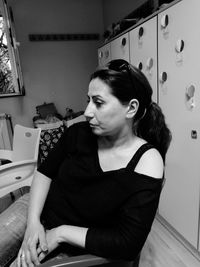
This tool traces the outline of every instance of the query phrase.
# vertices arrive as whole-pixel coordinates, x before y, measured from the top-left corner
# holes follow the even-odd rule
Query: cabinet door
[[[165,177],[166,175],[166,182],[161,197],[159,212],[180,234],[196,248],[198,241],[198,234],[200,175],[200,73],[200,56],[199,52],[200,42],[200,35],[197,31],[200,20],[199,12],[200,8],[200,0],[185,0],[178,3],[164,11],[158,15],[158,55],[159,77],[159,103],[165,115],[167,123],[172,132],[172,142],[167,155]]]
[[[152,97],[154,102],[157,102],[157,16],[156,16],[130,31],[129,35],[130,43],[130,62],[141,70],[142,70],[148,79],[152,87],[153,91],[153,95]]]
[[[128,33],[125,34],[119,37],[112,41],[111,42],[111,56],[112,60],[115,59],[123,59],[129,62],[129,40]]]
[[[98,62],[100,67],[101,67],[108,63],[111,59],[110,44],[110,43],[107,44],[98,49]]]

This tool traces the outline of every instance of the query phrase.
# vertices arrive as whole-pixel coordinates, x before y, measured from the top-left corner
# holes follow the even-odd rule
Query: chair
[[[65,125],[68,127],[69,127],[74,124],[82,121],[86,121],[86,119],[84,115],[82,113],[81,115],[69,120],[65,121]]]
[[[11,161],[11,162],[0,166],[0,197],[1,197],[21,187],[26,186],[30,186],[32,181],[33,176],[37,166],[38,151],[39,145],[40,135],[41,129],[39,128],[37,129],[25,127],[20,125],[16,125],[14,129],[13,146],[13,150],[0,150],[0,159],[5,159]]]
[[[93,266],[110,267],[139,267],[140,253],[138,256],[135,260],[131,262],[127,261],[119,260],[112,260],[96,256],[90,254],[86,254],[86,255],[75,256],[71,257],[64,257],[61,259],[55,259],[39,265],[39,267],[84,267]]]

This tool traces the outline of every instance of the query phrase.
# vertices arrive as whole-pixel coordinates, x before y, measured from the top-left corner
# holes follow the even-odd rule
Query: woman
[[[137,69],[124,60],[112,60],[105,68],[97,70],[92,74],[88,92],[88,104],[85,111],[86,122],[82,122],[69,127],[56,146],[49,155],[47,159],[39,168],[34,178],[31,188],[27,225],[23,241],[17,257],[18,266],[31,266],[38,265],[42,260],[46,260],[49,256],[63,252],[75,254],[87,252],[105,257],[132,260],[138,255],[149,233],[158,205],[163,179],[165,157],[171,138],[170,132],[165,123],[164,117],[158,105],[152,102],[152,90],[145,76]]]

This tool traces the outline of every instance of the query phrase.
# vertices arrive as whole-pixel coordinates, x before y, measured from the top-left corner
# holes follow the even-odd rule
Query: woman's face
[[[113,95],[111,94],[111,90],[109,86],[100,79],[96,78],[91,81],[89,85],[88,96],[88,104],[84,114],[89,123],[92,130],[96,135],[103,136],[110,135],[114,135],[120,132],[125,127],[126,123],[126,115],[128,107],[126,105],[122,105],[118,99]]]

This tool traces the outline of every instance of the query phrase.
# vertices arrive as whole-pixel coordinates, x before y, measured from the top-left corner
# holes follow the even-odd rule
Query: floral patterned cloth
[[[65,129],[65,126],[63,125],[59,126],[61,127],[55,128],[54,128],[46,130],[42,130],[41,133],[39,149],[39,160],[38,160],[39,165],[45,160],[48,155],[49,152],[55,145],[56,144],[63,133]]]

